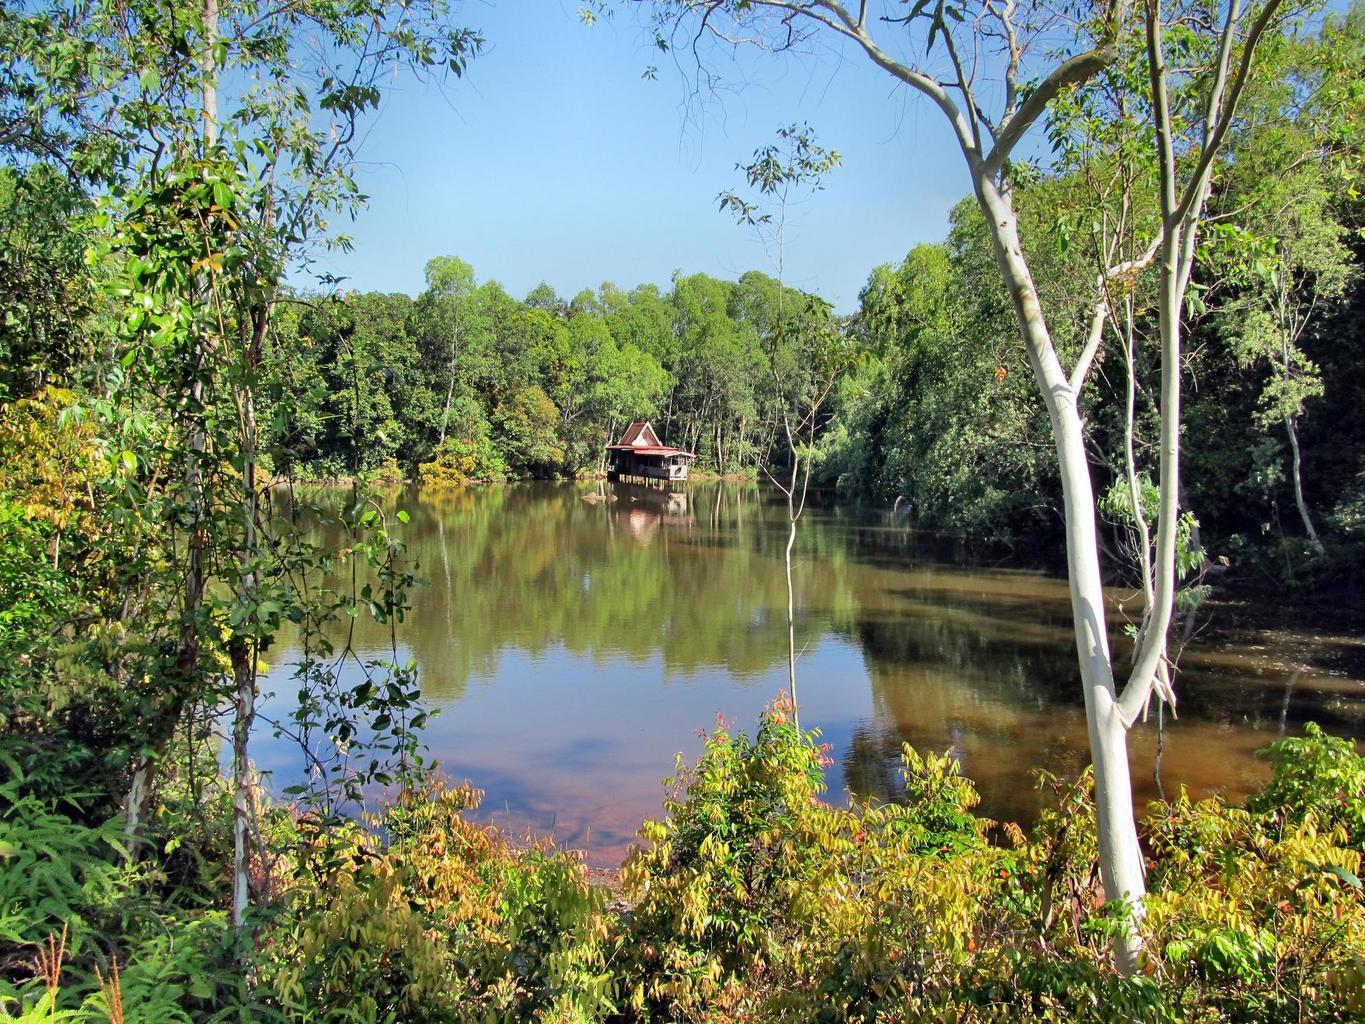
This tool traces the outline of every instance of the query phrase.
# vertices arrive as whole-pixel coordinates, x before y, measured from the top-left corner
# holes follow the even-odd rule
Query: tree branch
[[[1158,235],[1141,255],[1114,265],[1098,276],[1096,282],[1097,298],[1094,305],[1086,343],[1070,377],[1070,384],[1074,392],[1080,392],[1102,341],[1103,331],[1110,314],[1111,302],[1108,292],[1111,282],[1123,277],[1137,274],[1149,267],[1161,249],[1161,239]]]
[[[1126,20],[1129,0],[1118,0],[1104,42],[1090,50],[1072,57],[1057,66],[1026,99],[1013,116],[1001,122],[994,147],[985,159],[984,166],[987,174],[993,175],[999,171],[1017,143],[1041,116],[1055,97],[1065,89],[1089,80],[1115,60],[1118,52],[1116,40],[1121,23]]]
[[[1237,72],[1225,97],[1221,95],[1226,84],[1230,61],[1230,48],[1235,28],[1231,12],[1239,5],[1233,4],[1220,46],[1219,78],[1210,99],[1210,116],[1219,97],[1222,101],[1216,122],[1211,123],[1212,130],[1206,138],[1201,151],[1200,160],[1180,202],[1171,215],[1175,221],[1183,220],[1199,200],[1199,193],[1211,171],[1213,162],[1231,126],[1237,106],[1249,78],[1250,65],[1259,42],[1281,5],[1282,0],[1268,0],[1251,26],[1239,60]]]
[[[937,79],[899,62],[883,50],[866,30],[865,23],[853,17],[849,10],[835,0],[755,0],[751,6],[783,11],[809,18],[858,44],[873,62],[899,80],[925,95],[936,104],[948,119],[969,162],[975,164],[980,158],[981,150],[976,144],[972,128],[942,84]],[[708,0],[706,6],[712,7],[715,0]]]

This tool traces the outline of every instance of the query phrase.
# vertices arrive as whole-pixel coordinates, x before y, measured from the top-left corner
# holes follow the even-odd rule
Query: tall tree
[[[735,293],[741,307],[764,339],[773,393],[773,419],[780,421],[787,465],[781,477],[766,462],[768,451],[760,452],[764,470],[786,499],[788,534],[784,552],[787,603],[788,681],[794,721],[800,727],[795,629],[796,617],[793,560],[798,524],[806,506],[820,416],[844,367],[842,333],[830,316],[828,307],[814,296],[785,296],[784,277],[789,213],[802,192],[821,190],[823,179],[841,163],[839,154],[820,145],[808,124],[792,125],[778,129],[778,141],[760,148],[749,165],[741,167],[749,187],[758,193],[751,200],[731,191],[719,195],[720,208],[757,231],[777,269],[776,288],[766,289],[767,280],[746,274]],[[751,296],[759,301],[742,301]]]
[[[484,341],[480,335],[485,326],[478,320],[476,298],[477,288],[473,268],[459,257],[447,256],[430,259],[425,267],[426,289],[419,300],[422,316],[424,349],[433,374],[438,375],[444,395],[435,444],[439,446],[445,439],[457,387],[471,351]]]
[[[1125,733],[1149,702],[1166,655],[1166,634],[1175,600],[1180,420],[1181,305],[1192,273],[1197,231],[1208,195],[1215,161],[1229,129],[1259,41],[1279,11],[1280,0],[1247,10],[1239,0],[1223,2],[1212,21],[1201,7],[1111,0],[1088,14],[1070,39],[1061,14],[1043,3],[989,2],[972,17],[953,2],[888,4],[884,16],[871,18],[867,0],[854,8],[834,0],[659,0],[654,4],[657,44],[669,50],[676,39],[746,40],[776,51],[795,50],[817,38],[844,42],[937,108],[953,131],[983,216],[1037,385],[1050,416],[1063,492],[1067,556],[1075,634],[1095,771],[1101,870],[1107,896],[1128,906],[1133,923],[1141,916],[1145,882],[1133,811]],[[1135,44],[1145,52],[1159,174],[1160,232],[1157,248],[1161,348],[1160,506],[1156,545],[1156,589],[1134,665],[1124,689],[1117,688],[1109,644],[1096,523],[1096,503],[1079,400],[1109,308],[1099,294],[1086,346],[1067,370],[1029,261],[1016,206],[1021,143],[1060,95],[1091,83]],[[1115,949],[1123,971],[1135,970],[1140,939],[1134,923],[1122,933]],[[1183,44],[1196,41],[1175,70],[1167,60],[1167,37],[1173,30]],[[1173,108],[1172,92],[1199,95],[1198,108]],[[1103,267],[1102,282],[1122,268]],[[935,74],[932,53],[947,71]]]
[[[255,804],[247,750],[255,715],[258,664],[287,608],[317,610],[297,584],[299,545],[271,533],[279,521],[267,511],[257,404],[263,363],[286,268],[306,266],[319,245],[346,243],[329,229],[329,217],[352,210],[363,198],[354,179],[360,125],[378,106],[382,83],[400,70],[459,74],[479,45],[476,35],[450,24],[444,0],[415,4],[306,2],[278,5],[250,0],[187,0],[152,8],[82,5],[54,12],[39,6],[6,4],[0,12],[0,39],[12,57],[0,79],[0,147],[9,161],[45,152],[79,182],[92,182],[101,203],[101,256],[113,271],[108,293],[119,320],[112,361],[102,369],[104,389],[91,403],[97,413],[127,419],[131,410],[174,427],[148,450],[148,491],[137,499],[162,512],[167,530],[184,531],[179,641],[164,680],[172,697],[156,700],[127,800],[130,828],[136,833],[157,761],[186,703],[203,699],[233,705],[233,921],[244,929],[249,905]],[[231,670],[225,680],[212,653],[226,655]],[[353,522],[363,533],[362,507]],[[174,482],[161,485],[174,464]]]

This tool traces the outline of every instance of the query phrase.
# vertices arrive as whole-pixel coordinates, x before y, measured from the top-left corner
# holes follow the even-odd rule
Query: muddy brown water
[[[424,580],[398,638],[400,660],[416,659],[425,702],[440,711],[426,730],[426,743],[449,775],[485,790],[481,815],[522,835],[549,836],[601,867],[619,863],[644,818],[657,816],[676,755],[694,757],[718,715],[749,729],[766,702],[787,686],[785,509],[774,492],[733,483],[697,483],[677,492],[595,483],[506,485],[440,495],[410,491],[394,497],[411,518],[400,530]],[[812,507],[801,521],[795,567],[799,699],[803,726],[819,728],[835,762],[827,771],[830,798],[896,798],[901,744],[954,753],[982,794],[981,814],[1027,824],[1039,808],[1032,772],[1077,772],[1088,758],[1065,581],[1048,572],[973,561],[874,512]],[[1268,775],[1256,751],[1311,720],[1339,734],[1360,736],[1365,718],[1365,632],[1349,603],[1323,608],[1265,598],[1215,598],[1201,611],[1180,660],[1178,721],[1166,720],[1161,778],[1167,793],[1244,795]],[[304,764],[295,745],[260,729],[254,754],[278,791],[298,780]],[[283,718],[294,698],[289,666],[299,653],[286,637],[266,679],[265,718]],[[1132,767],[1139,801],[1154,798],[1155,716],[1132,733]],[[388,630],[360,622],[355,643],[362,656],[389,657]],[[1123,647],[1122,623],[1136,608],[1132,593],[1111,592],[1113,642]]]

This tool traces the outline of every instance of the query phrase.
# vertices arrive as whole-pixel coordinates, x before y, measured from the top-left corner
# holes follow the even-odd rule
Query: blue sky
[[[578,0],[473,0],[458,8],[458,19],[481,30],[489,46],[462,78],[437,88],[402,79],[392,84],[382,112],[366,138],[359,181],[372,200],[353,225],[335,225],[355,239],[355,252],[326,257],[324,269],[346,276],[348,289],[419,292],[427,258],[454,254],[472,263],[480,280],[496,279],[518,297],[544,279],[565,297],[608,280],[624,288],[647,281],[666,285],[674,269],[733,277],[750,268],[776,272],[760,239],[717,211],[716,194],[743,185],[736,167],[786,123],[808,121],[824,145],[840,150],[845,163],[792,214],[786,247],[786,279],[850,311],[872,266],[901,258],[915,243],[944,237],[949,209],[969,189],[959,153],[938,113],[855,53],[780,58],[751,52],[720,68],[731,88],[702,104],[688,102],[689,88],[676,64],[656,51],[629,11],[589,29],[577,17]],[[651,63],[660,64],[656,81],[641,77]]]

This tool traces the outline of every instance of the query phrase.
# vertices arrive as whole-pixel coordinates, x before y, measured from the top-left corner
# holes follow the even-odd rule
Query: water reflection
[[[604,864],[620,858],[642,818],[656,813],[675,753],[692,756],[717,713],[746,725],[785,681],[784,509],[756,485],[698,483],[674,492],[621,484],[519,485],[436,494],[409,492],[396,499],[411,515],[402,534],[429,585],[419,590],[403,633],[404,652],[420,663],[425,697],[442,712],[429,731],[430,746],[451,774],[487,789],[485,813],[511,827],[552,833]],[[984,814],[1027,821],[1036,809],[1029,770],[1076,771],[1086,760],[1086,743],[1065,583],[1040,572],[979,566],[880,520],[834,509],[812,509],[803,520],[795,572],[803,725],[818,726],[836,749],[830,791],[887,797],[898,790],[898,747],[953,748],[984,794]],[[1167,786],[1241,793],[1264,775],[1253,751],[1310,718],[1354,735],[1365,710],[1365,638],[1321,613],[1295,625],[1293,611],[1221,603],[1183,657],[1181,718],[1169,726],[1162,772]],[[1142,796],[1152,796],[1155,728],[1145,725],[1133,737],[1134,771]],[[281,788],[296,768],[285,747],[265,743],[260,757]],[[381,652],[388,633],[362,624],[357,647]],[[288,700],[287,668],[280,667],[274,711]]]

